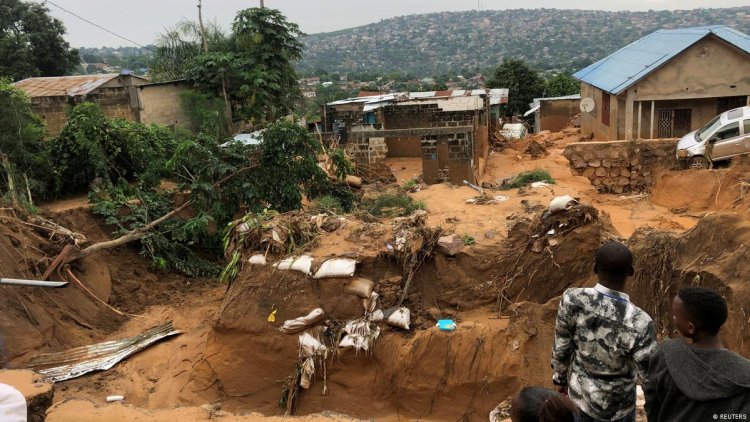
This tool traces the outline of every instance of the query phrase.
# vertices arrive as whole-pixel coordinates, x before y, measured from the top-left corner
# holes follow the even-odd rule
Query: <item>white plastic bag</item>
[[[551,200],[549,210],[550,214],[555,214],[559,212],[564,211],[568,209],[579,202],[576,199],[568,195],[563,196],[558,196]]]
[[[375,310],[368,315],[367,317],[369,321],[374,322],[381,322],[385,320],[384,314],[382,310],[378,309],[379,310]]]
[[[279,329],[282,333],[289,334],[295,334],[321,321],[325,318],[325,312],[320,308],[316,308],[306,315],[290,320],[286,320]]]
[[[365,314],[370,314],[374,312],[376,310],[377,306],[377,302],[379,295],[375,292],[371,292],[371,293],[370,297],[366,299],[362,299]]]
[[[249,258],[249,263],[253,265],[266,265],[266,257],[262,254],[255,254]]]
[[[362,278],[358,278],[351,280],[345,290],[349,293],[354,294],[364,299],[369,299],[373,291],[375,284],[374,282],[368,279]]]
[[[308,357],[303,363],[301,368],[300,387],[305,389],[309,389],[311,385],[315,372],[314,358]]]
[[[282,260],[274,264],[274,268],[275,267],[281,270],[294,270],[308,275],[312,274],[311,270],[313,259],[312,257],[305,255],[298,257],[290,257]]]
[[[315,279],[344,277],[351,277],[354,275],[356,268],[356,260],[347,258],[336,258],[327,260],[323,263],[314,276]]]
[[[301,354],[306,357],[319,356],[324,356],[327,351],[327,347],[309,333],[305,332],[299,335],[299,341],[301,350]]]

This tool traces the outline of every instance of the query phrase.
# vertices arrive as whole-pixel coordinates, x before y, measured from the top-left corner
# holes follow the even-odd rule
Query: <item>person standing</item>
[[[726,300],[717,292],[707,287],[683,287],[673,300],[672,307],[673,322],[683,338],[665,340],[660,346],[658,352],[651,358],[649,381],[644,391],[646,398],[646,409],[649,422],[732,420],[750,420],[750,361],[735,353],[724,348],[718,332],[729,316]]]
[[[652,320],[647,313],[631,303],[627,294],[623,293],[627,279],[634,274],[632,253],[625,245],[612,241],[601,246],[596,252],[594,271],[598,277],[598,284],[592,288],[572,288],[565,291],[558,309],[552,357],[553,381],[558,391],[568,395],[581,411],[580,418],[581,422],[598,421],[635,422],[636,382],[647,383],[649,362],[657,347],[655,332]]]

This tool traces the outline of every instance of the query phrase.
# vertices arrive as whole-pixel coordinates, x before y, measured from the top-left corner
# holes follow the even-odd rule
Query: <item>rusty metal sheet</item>
[[[182,333],[178,330],[174,330],[170,321],[133,337],[73,348],[60,352],[37,355],[29,361],[29,367],[41,375],[45,380],[53,382],[66,380],[78,377],[90,372],[111,369],[115,364],[165,338]]]

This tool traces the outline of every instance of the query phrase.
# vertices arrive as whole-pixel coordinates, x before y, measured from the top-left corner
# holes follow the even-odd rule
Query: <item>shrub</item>
[[[426,204],[421,201],[415,201],[410,196],[403,194],[384,193],[374,198],[363,201],[363,208],[371,215],[379,217],[395,217],[406,216],[419,209],[426,209]]]
[[[509,183],[501,185],[501,189],[505,190],[524,187],[536,182],[545,182],[551,184],[555,183],[548,171],[540,169],[536,169],[520,173],[511,179]]]
[[[474,245],[476,242],[474,237],[468,234],[465,234],[461,236],[463,243],[467,246]]]

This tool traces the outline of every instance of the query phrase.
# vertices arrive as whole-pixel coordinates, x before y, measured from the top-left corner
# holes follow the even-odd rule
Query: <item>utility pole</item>
[[[208,52],[208,43],[206,35],[205,29],[202,18],[202,0],[198,0],[198,6],[197,4],[199,19],[199,23],[201,34],[202,41],[204,52]]]
[[[260,0],[260,8],[264,8],[264,0]]]

